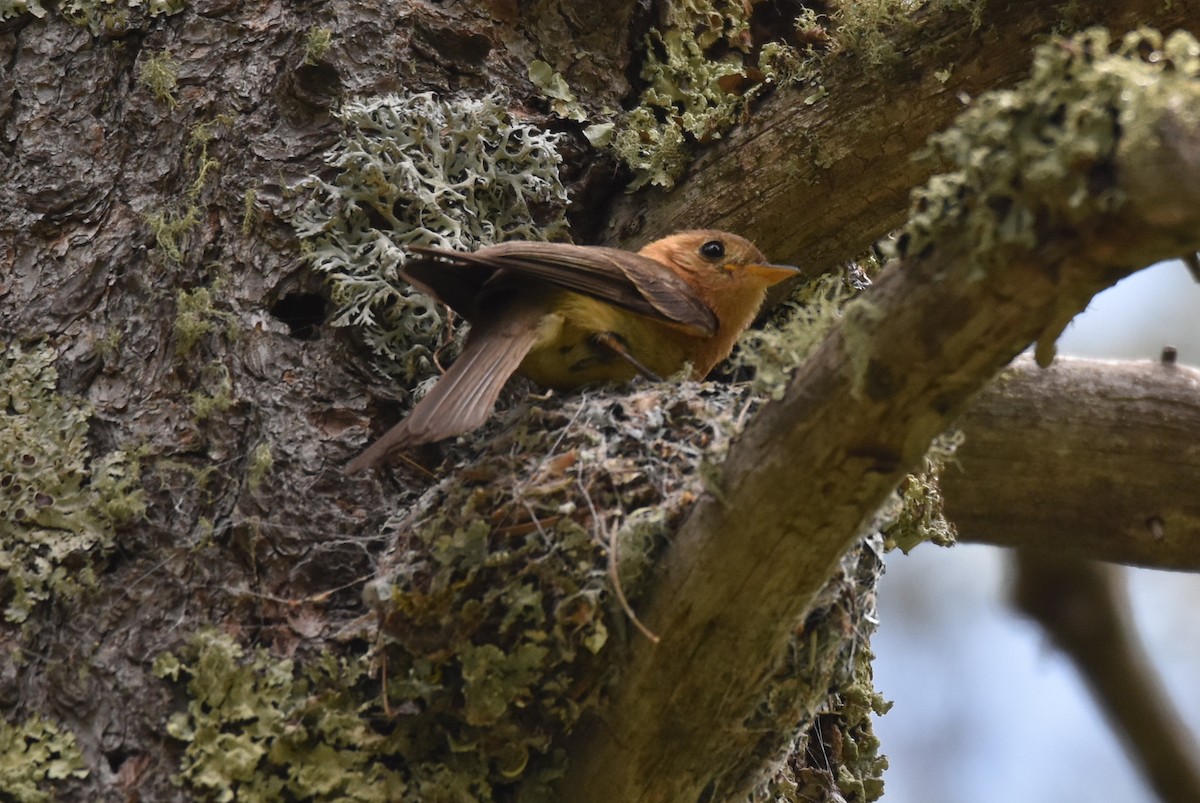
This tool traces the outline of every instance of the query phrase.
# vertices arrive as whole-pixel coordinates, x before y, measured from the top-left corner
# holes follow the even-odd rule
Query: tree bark
[[[311,275],[289,222],[297,180],[327,170],[320,156],[339,135],[330,111],[346,98],[407,90],[476,97],[502,86],[520,114],[548,108],[526,74],[532,58],[544,59],[596,108],[625,103],[647,3],[536,3],[536,15],[517,2],[307,4],[197,0],[175,15],[151,18],[142,9],[74,25],[51,13],[0,21],[0,347],[36,343],[55,354],[54,399],[86,407],[89,426],[78,438],[96,476],[66,476],[85,490],[102,482],[99,458],[123,449],[138,455],[146,510],[115,533],[113,546],[80,551],[46,571],[97,576],[88,594],[41,603],[24,624],[0,623],[2,726],[45,717],[73,736],[87,775],[52,784],[62,799],[184,801],[189,793],[172,783],[187,745],[165,735],[171,717],[187,710],[189,690],[151,673],[154,662],[211,625],[248,650],[225,652],[243,690],[258,682],[251,667],[270,666],[271,694],[288,684],[311,717],[280,716],[292,736],[346,699],[345,718],[367,739],[397,721],[373,678],[320,697],[304,688],[323,651],[350,668],[365,664],[363,587],[385,549],[379,523],[418,494],[422,483],[350,482],[340,472],[393,392],[372,373],[352,341],[320,326],[329,314],[327,289]],[[651,622],[665,640],[656,651],[643,644],[615,708],[616,735],[580,732],[568,800],[683,793],[680,772],[741,786],[762,768],[746,759],[738,724],[758,678],[772,667],[778,643],[876,503],[978,385],[1045,325],[1120,272],[1094,273],[1193,247],[1194,163],[1167,158],[1156,180],[1179,190],[1161,208],[1185,210],[1173,225],[1138,213],[1147,188],[1138,188],[1129,221],[1048,236],[1049,248],[982,284],[950,282],[967,247],[950,246],[887,280],[802,372],[788,399],[751,429],[720,484],[730,507],[707,499],[673,550]],[[672,228],[719,225],[750,235],[775,258],[825,266],[850,257],[901,220],[908,188],[929,173],[908,157],[961,108],[957,96],[1005,83],[1026,70],[1032,36],[1065,22],[1152,23],[1165,28],[1200,22],[1195,2],[1032,4],[985,4],[984,26],[972,31],[967,14],[928,10],[889,34],[900,60],[875,70],[848,52],[825,68],[823,99],[805,106],[806,91],[781,89],[753,112],[746,126],[707,150],[675,193],[622,197],[613,215],[617,241],[647,240]],[[620,186],[610,162],[573,136],[563,170],[586,219]],[[240,707],[220,736],[245,735]],[[15,542],[11,519],[0,523],[0,547]],[[307,43],[324,29],[331,41],[322,54]],[[783,492],[814,504],[803,510],[779,502]],[[1175,537],[1175,513],[1162,506],[1168,540]],[[1171,248],[1146,239],[1169,228]],[[630,761],[616,745],[647,748]],[[1067,293],[1058,309],[1041,290]],[[5,404],[5,422],[28,408]],[[546,114],[537,124],[573,129]],[[323,758],[337,750],[313,735]],[[275,783],[293,767],[267,772]]]
[[[781,87],[755,108],[731,134],[707,147],[670,192],[655,189],[618,198],[611,210],[605,244],[636,246],[667,231],[708,226],[739,232],[758,244],[771,258],[819,272],[860,254],[905,220],[910,191],[937,169],[927,160],[915,159],[931,134],[946,127],[963,109],[965,100],[989,89],[1011,85],[1027,72],[1027,59],[1018,56],[1065,23],[1073,31],[1092,25],[1109,27],[1115,38],[1146,24],[1165,32],[1200,27],[1200,2],[1161,3],[1151,0],[1046,3],[1020,0],[1016,2],[982,4],[979,19],[953,4],[930,3],[881,37],[893,59],[881,67],[860,50],[837,54],[822,68],[818,86]]]
[[[641,803],[738,797],[768,768],[751,765],[761,734],[746,728],[761,703],[768,671],[786,650],[792,627],[875,510],[981,387],[1033,340],[1042,357],[1052,354],[1051,342],[1093,294],[1140,267],[1200,245],[1199,191],[1185,177],[1200,179],[1200,128],[1179,112],[1200,101],[1200,82],[1170,80],[1142,96],[1131,75],[1112,86],[1110,121],[1123,121],[1109,152],[1095,152],[1072,168],[1108,177],[1093,186],[1097,199],[1114,190],[1123,200],[1117,214],[1078,215],[1067,183],[1056,187],[999,183],[1001,196],[989,197],[993,176],[982,186],[949,179],[949,202],[932,192],[922,209],[939,235],[925,241],[911,223],[900,239],[914,254],[887,272],[794,375],[784,398],[762,409],[730,452],[716,495],[701,499],[673,542],[643,619],[662,642],[637,644],[605,721],[580,730],[572,745],[574,760],[561,788],[583,803],[613,798]],[[1034,73],[1026,99],[1013,98],[1004,105],[1018,117],[1011,128],[1054,140],[1055,121],[1075,115]],[[1026,203],[1036,232],[1027,248],[986,229],[973,213],[993,208],[999,221]],[[989,147],[1028,155],[1044,167],[1042,149],[998,144],[986,125],[956,143],[973,165],[989,165]],[[1087,77],[1094,52],[1077,40],[1060,54],[1068,93]],[[1032,169],[1018,163],[1012,174],[1033,179]]]
[[[1182,366],[1156,363],[1116,363],[1062,358],[1047,370],[1038,369],[1029,359],[1021,359],[982,392],[956,424],[967,437],[940,477],[947,518],[956,526],[960,540],[1031,549],[1061,557],[1084,558],[1162,569],[1200,571],[1200,498],[1196,493],[1196,478],[1200,476],[1200,371]]]

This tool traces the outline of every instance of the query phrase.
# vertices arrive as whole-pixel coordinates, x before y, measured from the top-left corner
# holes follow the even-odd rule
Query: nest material
[[[722,459],[741,424],[762,401],[747,386],[689,382],[677,385],[637,385],[626,395],[597,391],[517,408],[507,421],[451,447],[449,473],[384,526],[394,540],[367,595],[381,622],[377,659],[386,674],[389,706],[425,751],[409,760],[453,766],[459,781],[472,776],[498,799],[552,799],[551,785],[564,763],[557,747],[584,713],[601,705],[636,634],[620,593],[636,608],[638,600],[652,585],[655,562]],[[783,756],[811,745],[817,736],[801,736],[825,709],[830,687],[860,687],[874,614],[874,579],[881,571],[878,538],[853,553],[796,635],[795,648],[782,660],[755,729],[765,726],[762,759],[788,773]],[[861,717],[837,733],[869,731],[869,703]],[[796,783],[782,780],[764,786],[777,800]],[[418,739],[432,728],[442,729],[444,740]],[[869,684],[854,699],[872,698]]]

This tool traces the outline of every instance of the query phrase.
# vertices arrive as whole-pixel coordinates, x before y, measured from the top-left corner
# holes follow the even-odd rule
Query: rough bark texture
[[[65,420],[87,421],[68,446],[89,470],[70,474],[74,492],[100,492],[102,458],[123,451],[136,456],[144,512],[106,508],[108,537],[48,564],[56,579],[97,575],[85,594],[51,594],[23,620],[0,624],[0,700],[6,745],[50,743],[42,718],[71,734],[78,756],[60,776],[19,778],[64,800],[182,800],[219,794],[171,783],[195,734],[171,719],[198,703],[207,675],[185,689],[183,669],[161,659],[210,624],[221,631],[198,656],[232,688],[287,679],[298,706],[274,723],[293,739],[328,711],[359,713],[336,681],[300,680],[326,648],[349,665],[366,654],[372,634],[361,592],[390,536],[378,527],[390,511],[413,500],[429,479],[346,480],[340,468],[368,439],[370,421],[394,416],[401,392],[380,382],[353,341],[322,326],[331,309],[285,218],[299,202],[290,189],[299,178],[326,170],[320,156],[339,136],[330,110],[344,98],[404,90],[477,95],[501,87],[522,115],[566,130],[564,179],[574,191],[576,231],[587,241],[605,224],[605,203],[622,189],[613,158],[590,150],[573,125],[552,120],[526,72],[535,58],[560,71],[589,108],[618,107],[630,97],[640,31],[654,21],[647,3],[381,2],[324,5],[200,0],[171,16],[94,20],[92,28],[27,14],[0,24],[0,328],[6,393],[14,387],[18,349],[55,358],[30,384],[40,405],[66,404]],[[944,249],[882,285],[862,317],[834,337],[802,373],[790,397],[749,434],[722,482],[727,508],[708,500],[673,551],[652,622],[680,659],[694,655],[710,674],[673,686],[679,663],[660,669],[643,648],[617,701],[618,739],[650,747],[610,779],[589,780],[622,756],[583,733],[565,798],[696,800],[681,772],[738,791],[763,771],[730,735],[758,677],[732,687],[734,669],[762,676],[775,666],[769,649],[758,666],[751,648],[769,648],[807,605],[880,497],[990,372],[1117,271],[1096,275],[1096,263],[1132,268],[1173,251],[1145,239],[1168,225],[1157,219],[1093,229],[1094,243],[1042,231],[1054,243],[995,285],[930,279],[966,250]],[[840,56],[822,79],[830,94],[806,108],[784,89],[754,113],[747,129],[715,144],[676,193],[625,198],[615,216],[624,232],[635,204],[651,210],[636,237],[644,240],[675,227],[719,224],[742,230],[773,256],[826,264],[849,257],[900,220],[905,190],[924,175],[907,157],[958,108],[957,91],[975,92],[1028,71],[1030,38],[1064,22],[1053,5],[988,3],[984,26],[971,30],[964,12],[923,14],[911,29],[882,32],[901,58],[869,71]],[[1068,3],[1114,25],[1196,23],[1197,3]],[[363,746],[411,711],[391,711],[377,681],[353,675],[375,718],[352,736]],[[731,579],[772,593],[760,611],[780,617],[757,629],[725,605]],[[781,533],[816,533],[782,577],[757,575],[789,547]],[[674,615],[746,632],[708,655],[716,630],[697,640]],[[55,453],[0,443],[26,478]],[[771,496],[783,486],[816,501],[798,520]],[[1174,225],[1172,249],[1193,247],[1190,198]],[[219,729],[221,739],[244,736],[252,717],[239,707]],[[1161,165],[1183,194],[1200,185],[1174,158]],[[707,530],[726,523],[741,537],[692,552]],[[37,418],[24,399],[5,399],[5,423]],[[29,528],[1,520],[0,546],[10,548]],[[919,363],[908,373],[905,332],[919,332]],[[285,755],[268,778],[274,782],[302,762]],[[627,703],[649,685],[659,693],[635,711]],[[997,306],[985,325],[968,314],[984,302]],[[14,597],[15,572],[0,579],[4,605]],[[793,439],[810,453],[802,462],[782,451]],[[1117,236],[1144,247],[1136,265]],[[721,744],[688,736],[697,723]],[[814,426],[822,414],[837,418],[828,433]],[[811,439],[791,426],[811,415]],[[847,347],[846,333],[879,345]],[[670,750],[660,769],[650,762],[657,750]],[[724,700],[721,721],[704,707]],[[955,62],[944,83],[934,72]]]
[[[181,689],[151,674],[152,661],[206,626],[218,626],[281,657],[311,658],[364,609],[360,592],[383,542],[377,527],[385,512],[379,485],[347,481],[340,468],[366,437],[367,368],[350,341],[321,328],[331,309],[321,282],[310,275],[286,216],[298,201],[287,188],[323,167],[320,156],[340,133],[329,109],[348,97],[406,90],[480,95],[495,87],[540,104],[526,74],[531,58],[545,59],[598,102],[617,105],[630,88],[626,76],[643,13],[636,2],[572,4],[373,2],[347,4],[239,3],[200,0],[175,15],[146,20],[137,10],[125,25],[92,32],[51,12],[41,20],[27,14],[0,24],[0,342],[7,348],[47,341],[56,355],[57,390],[91,405],[85,448],[95,461],[119,449],[139,450],[146,515],[118,528],[114,549],[72,552],[57,570],[72,575],[95,566],[97,585],[74,603],[60,593],[23,623],[3,623],[0,696],[4,722],[16,728],[45,716],[74,737],[86,776],[51,785],[31,758],[28,782],[65,800],[188,800],[194,794],[171,783],[187,743],[165,735],[168,716],[183,709]],[[608,162],[569,157],[572,185],[586,203],[594,169]],[[314,51],[308,37],[322,27],[331,35],[327,51]],[[2,521],[0,537],[7,548],[25,536]],[[155,65],[175,77],[150,85],[146,67]],[[266,471],[251,481],[258,446]],[[14,585],[4,576],[0,591],[8,605]],[[362,641],[336,648],[362,655]]]

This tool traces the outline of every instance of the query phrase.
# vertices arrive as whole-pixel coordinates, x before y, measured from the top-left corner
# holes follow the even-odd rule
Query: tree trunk
[[[441,360],[442,329],[399,368],[372,355],[365,327],[334,327],[347,302],[319,270],[331,240],[300,229],[347,172],[326,156],[347,143],[352,100],[429,92],[449,109],[496,92],[492,124],[555,145],[574,239],[634,246],[678,228],[716,226],[748,235],[774,259],[824,269],[856,257],[903,221],[910,189],[953,163],[960,147],[1005,148],[961,133],[938,148],[944,163],[909,158],[962,108],[960,97],[1012,85],[1030,73],[1032,41],[1064,26],[1197,28],[1198,3],[985,4],[977,17],[939,2],[866,20],[851,4],[794,28],[801,4],[745,4],[722,2],[693,26],[660,3],[372,2],[338,6],[207,1],[83,9],[64,3],[0,19],[0,167],[0,598],[4,660],[0,670],[0,784],[18,799],[704,800],[877,798],[881,765],[870,732],[869,638],[881,508],[937,435],[964,413],[963,474],[946,477],[947,503],[965,538],[1006,544],[1047,505],[1014,481],[1005,496],[980,494],[989,477],[1010,477],[1045,445],[993,422],[1057,411],[1114,372],[1092,366],[998,386],[971,398],[1030,341],[1048,344],[1093,292],[1151,261],[1200,247],[1196,192],[1196,77],[1176,51],[1174,74],[1135,52],[1100,79],[1083,61],[1117,65],[1080,39],[1050,47],[1077,54],[1074,104],[1103,103],[1102,150],[1077,149],[1062,175],[996,194],[991,164],[954,198],[927,191],[899,242],[900,259],[803,362],[779,403],[719,382],[609,388],[548,400],[515,392],[489,428],[374,477],[348,479],[341,466],[408,406],[412,380]],[[639,178],[588,124],[614,123],[618,138],[652,93],[686,92],[646,66],[680,44],[698,36],[690,70],[719,65],[730,127],[683,135],[681,150],[698,156],[670,189],[623,190]],[[1070,554],[1194,570],[1195,511],[1176,495],[1146,501],[1138,471],[1171,451],[1156,438],[1110,502],[1144,525],[1091,535],[1048,516],[1038,525]],[[357,262],[369,265],[416,229],[400,201],[373,207],[355,236],[385,232]],[[1022,237],[982,252],[975,212],[1007,205],[1034,213]],[[816,47],[799,74],[764,79],[755,59],[768,43]],[[1176,409],[1194,392],[1178,373],[1137,384],[1147,401]],[[1056,486],[1057,512],[1083,511],[1100,491],[1085,481]],[[563,210],[551,196],[528,204],[529,230],[547,231]],[[646,136],[695,115],[670,105],[651,108]],[[1157,426],[1151,413],[1123,418],[1132,443]],[[1016,120],[1055,126],[1033,94]],[[481,211],[458,201],[446,217],[476,226]],[[1111,421],[1104,396],[1087,412]]]

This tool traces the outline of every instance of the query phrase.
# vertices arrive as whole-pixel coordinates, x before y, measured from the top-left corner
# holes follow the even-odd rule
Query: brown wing
[[[697,334],[712,335],[717,331],[717,317],[687,282],[653,259],[617,249],[553,243],[514,241],[484,248],[472,253],[458,252],[426,247],[409,247],[418,257],[409,261],[403,271],[404,277],[424,291],[438,298],[469,319],[479,316],[478,302],[488,287],[518,277],[533,279],[614,304],[646,316],[679,324],[696,330]]]
[[[537,303],[515,304],[503,315],[486,317],[476,324],[461,355],[413,409],[409,416],[393,427],[346,466],[346,472],[352,474],[377,466],[405,448],[441,440],[477,428],[487,420],[505,383],[516,370],[537,339],[537,323],[542,312]]]

